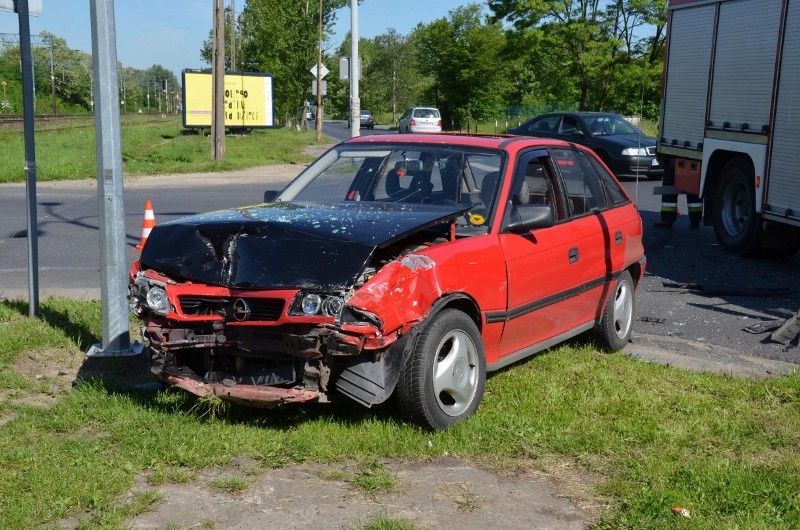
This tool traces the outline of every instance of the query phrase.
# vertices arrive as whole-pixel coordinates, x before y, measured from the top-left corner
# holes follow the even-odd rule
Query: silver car
[[[438,133],[442,132],[442,122],[440,113],[438,109],[429,107],[412,107],[407,109],[399,121],[399,133]]]

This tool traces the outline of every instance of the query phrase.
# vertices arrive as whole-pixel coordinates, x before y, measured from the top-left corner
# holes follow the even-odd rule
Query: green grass
[[[420,530],[423,528],[402,519],[381,514],[372,514],[366,518],[365,523],[359,523],[353,526],[353,530]]]
[[[442,433],[431,434],[400,421],[390,404],[370,411],[357,405],[291,406],[265,411],[231,407],[213,417],[196,408],[197,400],[181,392],[137,392],[99,381],[82,383],[48,409],[8,400],[0,401],[0,416],[12,418],[0,427],[0,521],[12,528],[31,528],[87,511],[94,522],[121,521],[116,511],[138,475],[156,477],[166,469],[182,470],[178,476],[230,465],[235,458],[251,459],[266,468],[302,462],[380,462],[389,459],[429,459],[445,454],[504,468],[527,467],[548,471],[566,464],[605,477],[593,490],[611,509],[597,525],[601,528],[800,528],[800,375],[755,382],[683,371],[598,352],[587,345],[573,343],[547,352],[489,377],[483,404],[473,418]],[[5,375],[16,360],[41,348],[83,349],[100,332],[98,304],[47,298],[42,304],[45,321],[26,318],[24,304],[0,303],[0,343]],[[388,484],[393,478],[380,468],[358,473],[367,485]],[[12,388],[15,378],[3,375],[6,392],[32,392],[33,388]],[[249,480],[241,473],[226,488],[246,487]],[[672,514],[673,507],[688,508],[691,520]],[[144,500],[129,510],[149,506]]]
[[[210,138],[194,130],[183,130],[179,115],[163,118],[156,116],[125,116],[121,127],[123,167],[123,175],[143,175],[221,171],[277,163],[305,163],[314,160],[302,153],[304,145],[316,143],[314,132],[297,132],[282,128],[255,131],[245,136],[226,136],[224,160],[216,162],[211,159]],[[38,169],[37,181],[97,178],[95,152],[95,130],[93,117],[44,124],[35,129],[36,159]],[[24,164],[24,141],[22,129],[0,129],[0,182],[23,182],[25,178],[22,168]]]
[[[367,461],[359,466],[360,468],[357,473],[346,471],[330,471],[322,473],[323,478],[334,480],[341,480],[347,482],[356,488],[367,493],[375,493],[381,491],[390,491],[394,489],[397,484],[396,477],[388,473],[382,463],[375,461]]]

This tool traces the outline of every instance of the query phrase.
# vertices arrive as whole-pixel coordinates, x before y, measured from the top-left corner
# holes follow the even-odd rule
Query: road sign
[[[28,0],[29,16],[40,16],[42,9],[42,0]],[[15,0],[0,0],[0,11],[16,12],[15,7]]]
[[[350,57],[340,57],[340,70],[339,75],[340,79],[345,80],[350,79]],[[359,57],[358,62],[358,79],[361,80],[362,62],[361,57]]]
[[[321,77],[319,78],[323,79],[329,72],[328,68],[323,64],[321,64],[321,72],[320,70]],[[317,77],[318,66],[316,65],[310,69],[310,71],[315,78]]]
[[[321,91],[323,96],[327,95],[327,82],[323,80],[322,82],[321,80]],[[312,95],[316,96],[317,94],[317,82],[312,82]]]

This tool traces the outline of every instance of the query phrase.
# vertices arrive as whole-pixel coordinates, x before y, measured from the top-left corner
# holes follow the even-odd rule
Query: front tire
[[[599,346],[607,351],[614,352],[621,350],[630,340],[635,309],[635,287],[630,271],[624,271],[618,279],[605,307],[600,319],[595,326],[594,333]]]
[[[430,430],[442,430],[465,419],[474,413],[481,401],[485,386],[486,368],[484,349],[477,325],[464,313],[454,309],[446,309],[433,316],[421,333],[412,351],[404,362],[397,387],[397,400],[401,414],[408,420]]]
[[[736,256],[751,256],[757,254],[760,245],[762,233],[762,223],[760,217],[755,211],[755,197],[754,174],[752,165],[740,159],[735,159],[726,163],[721,172],[719,182],[715,189],[713,205],[713,223],[716,237],[723,249]]]

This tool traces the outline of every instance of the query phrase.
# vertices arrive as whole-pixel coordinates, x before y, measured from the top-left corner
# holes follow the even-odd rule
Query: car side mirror
[[[533,229],[544,228],[550,227],[554,225],[554,214],[551,205],[539,205],[525,204],[523,205],[512,205],[505,226],[506,231],[517,233]]]
[[[281,191],[277,190],[266,190],[264,193],[263,202],[267,203],[272,202],[277,198]]]
[[[579,129],[576,129],[572,131],[572,135],[574,136],[581,137],[585,136],[585,132]]]

